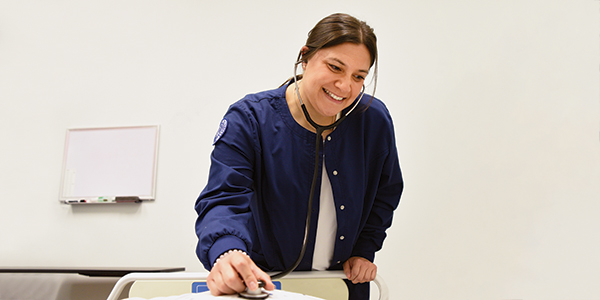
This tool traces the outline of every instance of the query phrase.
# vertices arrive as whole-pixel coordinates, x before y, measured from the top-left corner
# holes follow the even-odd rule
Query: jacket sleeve
[[[211,164],[207,184],[194,205],[198,215],[195,228],[198,239],[196,254],[206,269],[210,270],[214,262],[219,255],[231,249],[239,249],[247,252],[252,248],[248,225],[252,217],[250,211],[249,204],[254,195],[253,184],[253,168],[255,156],[255,140],[256,124],[242,106],[234,104],[226,114],[215,140],[214,148],[211,157]]]
[[[389,151],[384,155],[382,167],[380,173],[374,200],[365,225],[359,234],[351,255],[363,257],[373,262],[376,251],[380,250],[386,237],[386,230],[391,226],[394,211],[398,206],[403,189],[404,184],[400,168],[393,127],[391,117],[386,109],[386,114],[388,125],[388,147]]]

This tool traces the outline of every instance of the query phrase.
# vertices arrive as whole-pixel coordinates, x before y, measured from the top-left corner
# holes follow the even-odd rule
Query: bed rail
[[[206,280],[208,273],[206,272],[184,272],[180,273],[131,273],[126,275],[119,279],[113,288],[107,300],[117,300],[127,285],[138,280],[197,280],[202,281]],[[292,272],[284,278],[294,278],[298,279],[305,278],[338,278],[342,279],[346,278],[345,274],[341,271],[300,271],[296,272]],[[379,300],[389,300],[389,294],[387,286],[382,277],[378,274],[373,282],[377,285],[379,292]]]

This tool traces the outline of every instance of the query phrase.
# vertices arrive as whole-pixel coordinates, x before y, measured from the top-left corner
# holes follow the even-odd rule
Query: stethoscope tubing
[[[305,254],[310,228],[313,202],[319,171],[318,167],[319,165],[319,159],[320,145],[323,138],[322,135],[324,131],[337,127],[359,104],[365,92],[365,86],[363,85],[361,93],[354,105],[349,111],[333,123],[329,125],[321,125],[315,122],[310,116],[306,107],[301,98],[298,86],[298,82],[296,73],[297,71],[297,66],[303,62],[299,60],[294,65],[293,79],[295,86],[295,90],[301,106],[304,115],[307,120],[316,130],[315,153],[314,171],[310,191],[308,202],[308,207],[303,242],[300,253],[293,265],[282,271],[271,276],[271,279],[276,279],[284,277],[293,271],[301,262]]]

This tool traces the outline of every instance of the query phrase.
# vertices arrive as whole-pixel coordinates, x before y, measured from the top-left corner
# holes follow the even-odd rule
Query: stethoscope
[[[293,78],[296,94],[299,100],[301,108],[306,119],[316,130],[315,157],[314,171],[310,190],[303,242],[299,256],[293,265],[282,271],[271,276],[271,279],[276,279],[284,277],[293,271],[301,262],[304,256],[308,239],[311,221],[313,200],[319,171],[319,159],[320,145],[323,138],[322,135],[324,131],[337,127],[359,104],[365,92],[365,87],[363,84],[361,92],[351,109],[344,114],[333,123],[329,125],[321,125],[313,121],[300,95],[297,77],[297,66],[303,62],[302,60],[298,60],[294,65]],[[264,287],[264,282],[259,281],[259,289],[260,293],[253,293],[248,290],[239,294],[241,297],[249,299],[263,299],[269,296],[268,292],[262,291],[262,287]]]

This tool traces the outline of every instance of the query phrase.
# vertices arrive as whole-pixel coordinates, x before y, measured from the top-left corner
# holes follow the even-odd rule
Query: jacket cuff
[[[222,254],[232,249],[238,249],[243,251],[249,254],[246,245],[243,240],[233,235],[225,235],[216,240],[211,247],[208,252],[208,258],[212,268],[217,258]]]
[[[360,249],[354,248],[351,254],[351,257],[358,256],[358,257],[362,257],[370,261],[370,262],[374,262],[375,255],[375,251],[373,251],[365,249]]]

